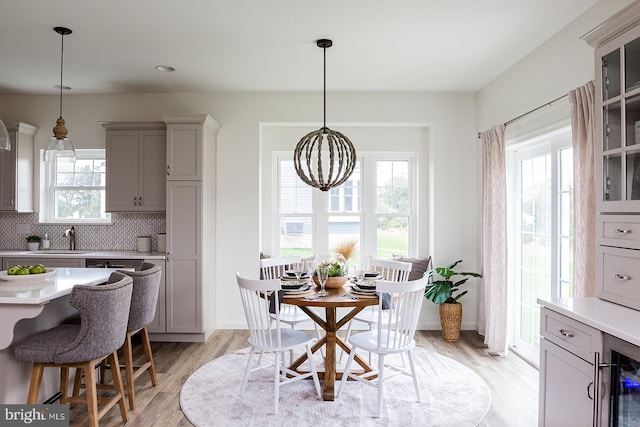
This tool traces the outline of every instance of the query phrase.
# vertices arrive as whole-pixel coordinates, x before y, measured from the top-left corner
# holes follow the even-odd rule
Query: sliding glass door
[[[537,365],[539,344],[539,313],[538,298],[572,296],[573,258],[573,171],[570,127],[562,129],[533,138],[511,149],[510,173],[514,184],[510,192],[510,257],[511,261],[510,276],[512,302],[511,307],[512,329],[511,348]]]

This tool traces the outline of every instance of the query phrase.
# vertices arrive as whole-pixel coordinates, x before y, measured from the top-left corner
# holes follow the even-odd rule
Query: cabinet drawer
[[[602,347],[602,333],[598,330],[585,324],[543,307],[541,310],[541,334],[543,338],[548,340],[588,362],[593,364],[594,353],[599,351]]]
[[[601,246],[598,250],[598,256],[601,267],[598,271],[597,283],[599,292],[598,296],[603,299],[623,305],[640,311],[640,251],[632,249],[626,249],[606,247]]]
[[[600,238],[600,244],[611,246],[626,248],[640,249],[640,217],[636,216],[610,215],[601,215],[598,222],[599,228],[598,234]]]

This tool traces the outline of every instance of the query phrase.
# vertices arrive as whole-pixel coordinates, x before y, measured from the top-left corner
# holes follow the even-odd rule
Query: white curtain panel
[[[574,289],[574,297],[595,296],[596,226],[596,213],[595,200],[596,196],[595,159],[594,147],[595,143],[595,83],[591,81],[583,86],[569,92],[571,112],[574,180],[574,273],[573,277]]]
[[[501,125],[481,133],[483,160],[483,195],[482,218],[483,236],[482,240],[483,254],[483,275],[479,308],[479,333],[484,336],[484,343],[488,345],[490,352],[503,355],[507,353],[507,242],[506,235],[507,225],[506,220],[507,208],[506,185],[505,126]]]

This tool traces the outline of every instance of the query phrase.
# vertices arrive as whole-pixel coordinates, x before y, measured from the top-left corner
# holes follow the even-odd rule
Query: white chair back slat
[[[247,279],[237,275],[237,279],[250,335],[250,342],[259,347],[272,347],[281,345],[281,339],[279,313],[279,293],[281,289],[281,284],[279,279],[260,280],[256,279]],[[271,297],[276,303],[272,304],[274,308],[274,316],[272,317],[270,311],[270,301]]]
[[[302,260],[300,256],[292,256],[290,257],[278,257],[261,259],[260,262],[261,278],[267,280],[274,279],[278,279],[284,275],[285,271],[292,268],[293,264],[300,262]]]
[[[407,281],[413,265],[410,263],[395,260],[376,258],[371,258],[371,264],[374,270],[382,274],[382,280],[393,282],[405,282]]]
[[[398,350],[408,347],[413,341],[418,320],[425,287],[428,281],[427,276],[410,282],[401,282],[379,281],[377,283],[376,289],[380,294],[387,293],[391,295],[391,302],[393,310],[382,310],[382,297],[380,300],[378,313],[379,317],[379,325],[385,326],[378,328],[377,340],[379,349],[384,347],[388,350]]]

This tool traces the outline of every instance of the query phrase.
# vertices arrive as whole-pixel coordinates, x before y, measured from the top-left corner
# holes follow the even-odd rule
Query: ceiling
[[[226,91],[322,91],[322,50],[314,45],[318,38],[332,38],[335,45],[327,50],[327,91],[408,91],[475,92],[482,88],[598,1],[596,0],[405,0],[398,2],[387,0],[73,0],[20,0],[5,4],[0,15],[0,94],[56,94],[55,84],[59,84],[61,36],[53,31],[54,26],[68,27],[74,32],[64,39],[64,85],[72,87],[71,94],[140,92]],[[172,74],[155,71],[155,65],[169,65],[177,69]]]

